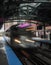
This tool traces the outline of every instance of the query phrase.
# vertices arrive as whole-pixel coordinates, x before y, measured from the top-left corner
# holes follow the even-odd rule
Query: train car
[[[12,47],[17,48],[33,48],[37,46],[36,44],[35,46],[35,41],[34,41],[31,39],[33,35],[34,34],[30,31],[32,30],[27,30],[27,27],[28,29],[31,25],[28,23],[24,23],[20,24],[14,25],[10,27],[10,43],[9,43]]]

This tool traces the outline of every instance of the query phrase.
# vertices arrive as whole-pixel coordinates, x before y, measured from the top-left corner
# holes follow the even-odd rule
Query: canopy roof
[[[24,19],[25,20],[34,20],[39,21],[43,23],[44,22],[48,24],[51,24],[51,4],[50,0],[43,0],[44,1],[40,0],[39,1],[37,0],[0,0],[0,17],[6,19],[10,19],[10,17],[13,21],[16,17],[17,20],[21,19],[19,20],[23,19],[22,20]],[[47,3],[40,3],[41,2],[45,2]],[[35,3],[35,2],[39,2],[39,3]],[[49,1],[49,4],[48,2]],[[33,4],[33,2],[34,2],[34,3]]]

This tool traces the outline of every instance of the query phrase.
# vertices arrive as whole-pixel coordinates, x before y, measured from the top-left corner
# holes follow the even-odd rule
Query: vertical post
[[[5,20],[3,19],[4,31],[5,33]],[[5,34],[4,33],[4,35],[5,35]]]
[[[44,34],[43,38],[46,38],[45,26],[45,23],[43,23],[43,28]],[[43,43],[44,42],[41,42],[40,47],[42,47]]]
[[[27,15],[26,13],[28,20],[29,18],[29,8],[27,4]]]
[[[5,35],[5,19],[3,19],[4,31],[4,37]]]
[[[46,37],[45,28],[45,22],[44,25],[44,39]]]

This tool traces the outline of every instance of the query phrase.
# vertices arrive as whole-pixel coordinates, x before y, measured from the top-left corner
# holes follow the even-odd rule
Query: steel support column
[[[45,26],[45,22],[43,27],[44,29],[44,39],[46,37]]]

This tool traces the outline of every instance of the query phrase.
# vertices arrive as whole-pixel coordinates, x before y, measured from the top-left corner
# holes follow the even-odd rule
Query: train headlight
[[[15,39],[13,40],[17,43],[21,43],[21,41],[17,39]]]
[[[35,41],[27,39],[25,41],[34,43]]]

